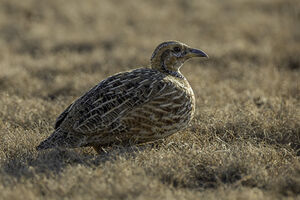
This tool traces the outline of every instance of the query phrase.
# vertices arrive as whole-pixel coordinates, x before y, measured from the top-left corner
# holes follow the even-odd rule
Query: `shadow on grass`
[[[0,165],[2,173],[8,174],[8,175],[19,179],[23,177],[29,178],[34,176],[36,174],[43,174],[48,175],[55,174],[59,174],[66,168],[71,166],[82,165],[90,168],[94,168],[108,161],[113,161],[120,157],[126,157],[126,158],[134,156],[138,151],[142,151],[145,147],[112,147],[109,151],[96,154],[86,151],[70,149],[52,149],[39,152],[36,154],[29,153],[19,154],[16,156],[12,156],[5,161]]]
[[[176,188],[202,189],[213,189],[217,188],[222,185],[226,184],[235,185],[242,185],[248,187],[257,187],[258,185],[253,181],[246,180],[245,177],[247,177],[247,169],[242,166],[236,165],[232,165],[224,167],[225,166],[220,167],[212,168],[206,165],[199,165],[198,167],[194,168],[189,177],[183,178],[177,178],[167,173],[161,176],[161,182],[168,185],[171,185]]]

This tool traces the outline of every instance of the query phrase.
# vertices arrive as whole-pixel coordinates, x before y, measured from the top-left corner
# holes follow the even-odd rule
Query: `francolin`
[[[176,41],[162,42],[154,51],[151,58],[151,63],[149,67],[144,67],[124,72],[118,73],[100,82],[66,108],[57,119],[54,127],[55,129],[51,136],[37,146],[37,150],[59,147],[67,147],[71,148],[88,146],[92,146],[99,154],[103,147],[114,145],[124,145],[124,146],[149,142],[164,138],[173,134],[186,127],[193,117],[195,109],[195,99],[193,91],[189,83],[180,71],[180,68],[185,61],[193,57],[208,57],[207,54],[200,50],[191,48],[184,44]]]

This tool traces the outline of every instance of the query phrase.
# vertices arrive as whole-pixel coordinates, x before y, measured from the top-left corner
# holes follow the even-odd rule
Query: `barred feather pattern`
[[[115,144],[129,145],[139,143],[149,142],[164,138],[180,130],[187,126],[193,117],[195,110],[195,97],[192,89],[185,77],[180,73],[179,68],[182,64],[182,60],[187,60],[182,56],[191,56],[186,53],[198,53],[202,56],[200,51],[196,51],[181,43],[175,42],[167,42],[160,45],[155,51],[151,59],[151,67],[141,68],[116,74],[102,81],[76,100],[69,106],[65,110],[57,119],[55,125],[55,130],[52,135],[40,144],[37,148],[38,150],[56,147],[69,147],[92,146],[98,151],[97,149]],[[160,64],[166,65],[172,72],[176,72],[176,75],[165,70]],[[177,51],[181,49],[181,53],[174,53],[174,45]],[[165,59],[170,61],[166,62],[160,62]],[[169,56],[175,56],[171,60]]]
[[[63,145],[59,141],[59,146],[71,147],[84,146],[120,144],[128,144],[148,142],[163,138],[181,129],[187,125],[193,116],[195,100],[192,89],[186,79],[168,76],[156,70],[148,68],[141,68],[128,72],[120,73],[110,77],[101,82],[69,106],[57,119],[55,127],[65,134],[69,134],[69,138],[79,138],[75,135],[80,135],[82,139],[78,143],[70,142]],[[53,144],[49,144],[49,148],[53,147],[58,142],[52,141]]]

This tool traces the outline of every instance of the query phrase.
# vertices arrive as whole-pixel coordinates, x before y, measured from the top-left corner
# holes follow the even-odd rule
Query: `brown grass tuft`
[[[164,1],[119,1],[77,0],[73,1],[1,0],[0,6],[0,199],[114,199],[270,199],[299,198],[300,188],[300,91],[299,87],[300,67],[300,31],[299,27],[300,5],[298,0],[195,1],[170,0]],[[36,152],[34,147],[52,132],[55,119],[72,101],[104,78],[117,72],[148,64],[152,51],[162,41],[175,39],[202,49],[210,55],[210,61],[194,60],[185,64],[182,70],[194,89],[197,102],[196,116],[189,128],[160,142],[132,148],[112,147],[99,156],[90,148]]]

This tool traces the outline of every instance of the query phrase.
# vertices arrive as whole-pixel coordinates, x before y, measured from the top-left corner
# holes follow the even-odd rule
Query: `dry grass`
[[[0,150],[0,199],[108,199],[254,199],[299,198],[300,188],[300,87],[300,0],[241,0],[219,1],[192,0],[140,1],[136,0],[120,1],[77,0],[71,1],[53,0],[49,1],[29,0],[1,0],[0,5]],[[189,128],[157,144],[127,149],[116,147],[109,149],[107,154],[98,155],[91,149],[35,151],[35,146],[52,132],[55,119],[69,103],[102,79],[117,72],[148,64],[150,56],[156,45],[171,38],[205,50],[211,57],[209,61],[196,60],[186,63],[182,70],[194,89],[197,101],[196,117]]]

